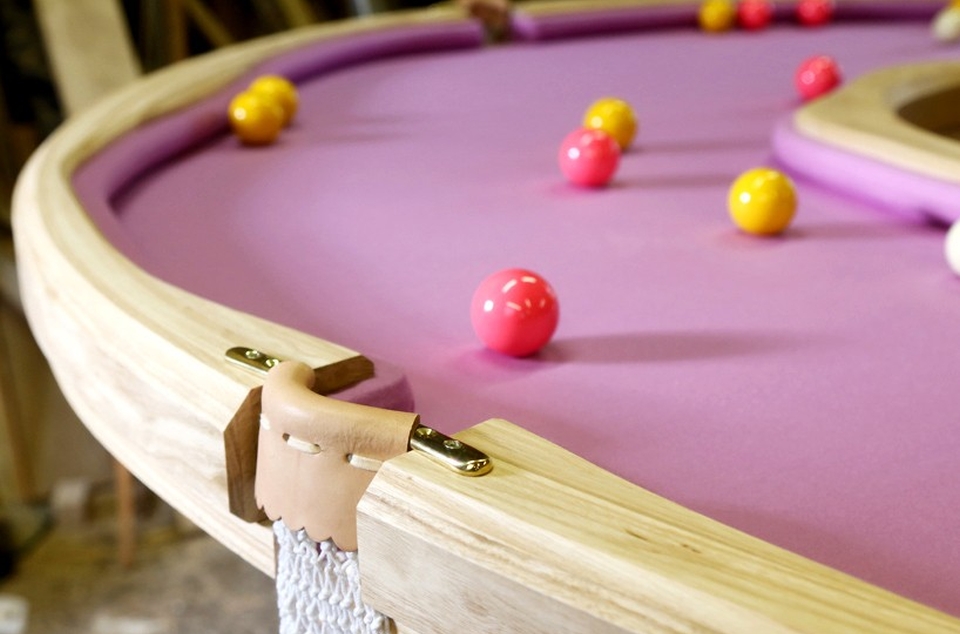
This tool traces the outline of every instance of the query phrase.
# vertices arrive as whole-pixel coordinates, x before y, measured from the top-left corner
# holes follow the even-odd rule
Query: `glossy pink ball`
[[[504,354],[516,357],[524,357],[535,353],[548,343],[556,329],[559,319],[559,304],[552,286],[540,275],[525,269],[511,268],[494,273],[483,280],[476,290],[471,303],[471,321],[477,336],[488,348]]]
[[[826,24],[832,19],[834,12],[834,0],[800,0],[796,8],[796,12],[798,20],[801,24],[808,26],[820,26]]]
[[[573,184],[586,187],[602,187],[608,183],[618,167],[620,156],[620,147],[611,136],[599,129],[580,128],[566,136],[561,145],[558,157],[558,162],[562,173]]]
[[[798,68],[795,75],[795,87],[803,99],[808,100],[819,97],[831,91],[841,83],[841,75],[839,67],[834,59],[825,55],[818,55],[805,60]]]
[[[774,16],[774,8],[773,3],[769,0],[739,0],[737,7],[737,19],[740,26],[747,30],[759,30],[767,28],[773,20]]]

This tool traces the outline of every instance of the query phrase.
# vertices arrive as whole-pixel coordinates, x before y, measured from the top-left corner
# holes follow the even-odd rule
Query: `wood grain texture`
[[[317,22],[317,17],[313,9],[309,3],[304,0],[278,0],[277,3],[287,22],[292,27],[302,27]]]
[[[20,396],[15,379],[14,356],[11,348],[7,322],[14,318],[14,311],[4,301],[0,301],[0,383],[0,453],[3,457],[0,461],[0,503],[28,503],[33,501],[36,494],[33,475],[29,459],[30,453],[25,433],[24,419],[21,415]],[[2,253],[3,246],[0,246],[0,256],[5,262],[10,255]]]
[[[45,50],[50,63],[61,104],[67,112],[79,112],[110,92],[128,84],[141,74],[119,0],[33,0],[33,6],[45,40]]]
[[[931,133],[932,129],[947,130],[960,128],[960,112],[956,107],[956,92],[960,85],[960,62],[935,62],[900,66],[881,70],[862,77],[798,110],[794,118],[795,128],[808,137],[830,146],[837,147],[900,168],[953,183],[960,183],[960,144],[944,135]],[[898,114],[904,109],[913,110],[914,123]],[[910,107],[919,103],[926,104],[921,111]],[[955,98],[937,99],[938,95],[951,95]]]
[[[645,491],[503,420],[490,420],[456,436],[489,454],[496,464],[492,473],[475,479],[456,476],[413,452],[387,462],[380,470],[359,507],[359,537],[365,602],[421,633],[467,631],[474,633],[643,632],[794,633],[827,634],[845,632],[927,633],[960,631],[960,621],[748,536]]]
[[[214,47],[223,47],[234,43],[235,39],[223,23],[212,10],[199,0],[181,0],[184,12],[188,14],[191,20]]]
[[[608,632],[960,632],[957,621],[738,533],[626,483],[500,420],[466,431],[461,438],[489,452],[497,463],[492,475],[470,480],[445,472],[416,454],[388,462],[361,504],[363,517],[361,553],[364,582],[373,605],[399,620],[399,632]],[[59,131],[33,158],[17,186],[14,218],[24,302],[32,327],[70,402],[97,438],[145,483],[195,523],[262,570],[273,572],[273,543],[269,528],[244,522],[229,513],[223,431],[260,378],[223,362],[224,350],[242,344],[317,366],[353,358],[355,352],[214,304],[163,283],[134,266],[105,241],[76,200],[68,182],[77,165],[113,139],[155,117],[207,96],[267,57],[317,41],[406,24],[461,19],[461,12],[432,10],[322,25],[226,49],[143,79],[84,112]],[[589,9],[626,5],[625,1],[596,1]],[[584,4],[568,2],[563,10],[581,10]]]
[[[269,528],[244,522],[229,513],[223,432],[250,391],[263,381],[257,375],[225,363],[223,353],[232,346],[245,345],[318,367],[358,356],[353,351],[204,300],[153,278],[126,259],[104,239],[76,200],[69,179],[78,165],[113,139],[147,121],[214,92],[268,56],[317,41],[406,24],[460,20],[461,12],[431,12],[386,16],[305,29],[222,50],[137,80],[81,113],[62,127],[34,154],[19,179],[14,196],[14,223],[19,273],[24,305],[33,331],[68,401],[97,439],[140,480],[204,530],[268,574],[274,571],[273,542]]]

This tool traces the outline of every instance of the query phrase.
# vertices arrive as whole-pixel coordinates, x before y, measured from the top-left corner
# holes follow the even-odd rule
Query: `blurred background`
[[[278,631],[273,582],[199,531],[130,477],[87,432],[61,396],[43,356],[32,339],[19,302],[10,219],[10,200],[17,174],[32,152],[66,117],[131,79],[191,56],[260,36],[315,23],[429,4],[420,0],[0,0],[0,634],[88,632],[92,634],[234,633]]]

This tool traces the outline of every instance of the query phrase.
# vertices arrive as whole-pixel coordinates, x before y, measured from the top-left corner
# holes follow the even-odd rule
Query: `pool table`
[[[944,228],[960,216],[960,177],[946,169],[958,149],[946,131],[959,122],[910,105],[933,99],[949,114],[960,83],[958,49],[930,37],[930,21],[942,2],[838,0],[833,23],[814,29],[793,23],[793,3],[777,3],[776,21],[768,29],[707,34],[696,27],[697,3],[684,0],[524,3],[515,8],[506,42],[491,42],[481,24],[443,7],[322,25],[229,48],[151,75],[69,121],[36,153],[17,185],[14,223],[23,296],[31,325],[71,404],[101,442],[144,482],[213,536],[266,572],[274,570],[270,529],[230,512],[239,488],[229,468],[251,463],[250,448],[230,435],[264,378],[224,359],[226,350],[242,345],[332,371],[326,390],[342,401],[416,412],[423,422],[487,452],[495,468],[478,479],[451,474],[413,451],[382,463],[359,507],[359,539],[365,597],[406,631],[547,632],[959,632],[960,623],[960,284],[943,259]],[[485,275],[514,265],[535,270],[552,282],[561,303],[560,325],[552,341],[534,356],[513,359],[485,349],[470,331],[470,296]],[[557,167],[557,148],[591,101],[608,94],[623,97],[637,108],[641,132],[607,188],[583,189],[565,182]],[[777,167],[795,179],[798,215],[783,236],[761,238],[740,233],[729,221],[725,198],[736,175],[759,164]],[[302,109],[274,145],[247,147],[228,133],[225,106],[254,76],[281,73],[298,84]],[[804,58],[824,52],[837,57],[846,83],[839,92],[807,105],[795,95],[792,72]],[[893,68],[903,69],[874,93],[878,115],[858,116],[864,85]],[[926,143],[925,168],[904,157]]]

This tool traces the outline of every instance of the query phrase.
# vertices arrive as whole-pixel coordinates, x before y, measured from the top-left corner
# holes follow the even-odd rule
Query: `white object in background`
[[[956,275],[960,276],[960,221],[956,221],[947,232],[945,240],[945,245],[944,250],[947,261],[951,269]]]
[[[0,594],[0,634],[24,634],[26,630],[29,608],[27,600],[19,596],[7,594]]]
[[[957,41],[960,37],[960,8],[949,5],[936,14],[931,25],[931,32],[934,39],[940,42],[947,43]]]

